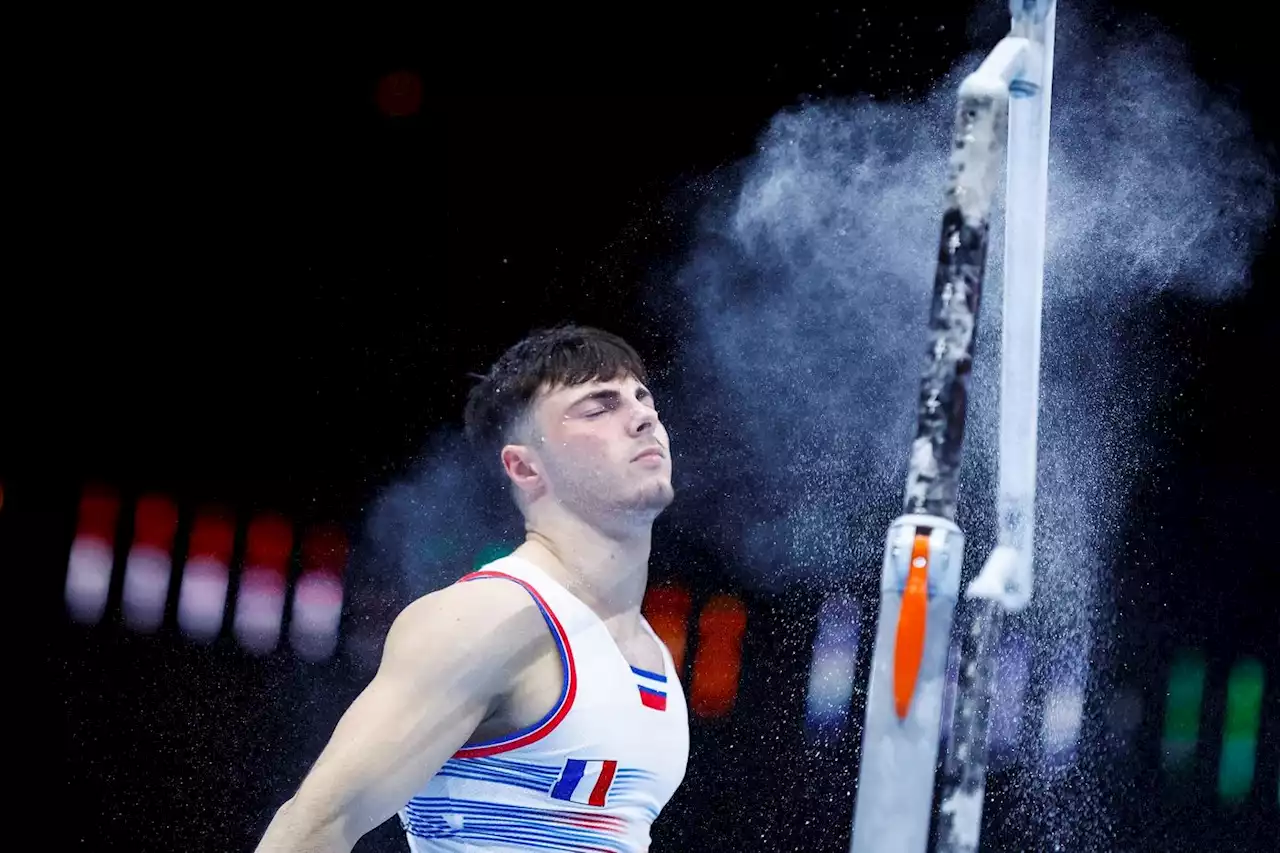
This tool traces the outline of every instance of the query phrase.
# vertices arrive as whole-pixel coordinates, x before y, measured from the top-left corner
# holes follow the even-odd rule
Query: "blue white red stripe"
[[[622,853],[632,848],[625,838],[628,822],[620,816],[597,812],[548,809],[452,798],[414,797],[402,811],[402,824],[410,835],[424,839],[451,839],[476,842],[489,841],[520,848],[566,851],[602,851],[606,853]]]
[[[560,768],[493,757],[464,759],[450,758],[436,774],[445,778],[497,784],[542,793],[548,791],[561,773]]]
[[[455,752],[454,758],[474,758],[485,757],[512,750],[534,743],[554,730],[569,712],[577,692],[577,675],[572,651],[566,631],[547,603],[532,585],[514,576],[499,571],[484,570],[466,574],[458,582],[492,578],[505,579],[518,584],[528,592],[539,608],[557,646],[565,672],[565,679],[559,701],[541,720],[529,727],[498,739],[468,745]]]

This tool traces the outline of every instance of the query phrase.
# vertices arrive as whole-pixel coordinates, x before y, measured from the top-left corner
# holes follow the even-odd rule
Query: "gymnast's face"
[[[673,501],[672,473],[668,434],[660,421],[651,392],[632,376],[546,389],[536,397],[528,417],[524,480],[516,479],[528,499],[551,497],[576,513],[589,518],[603,514],[650,521]]]

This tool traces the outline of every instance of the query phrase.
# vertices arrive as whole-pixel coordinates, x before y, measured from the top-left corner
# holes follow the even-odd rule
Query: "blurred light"
[[[249,526],[234,619],[234,632],[241,646],[252,653],[262,655],[274,650],[279,640],[284,611],[287,571],[293,543],[292,528],[288,521],[276,514],[267,513],[255,517]]]
[[[859,608],[846,594],[837,593],[827,597],[818,612],[818,628],[814,639],[807,695],[805,724],[808,735],[837,736],[846,728],[855,679],[858,644]]]
[[[695,712],[704,717],[719,717],[731,711],[737,695],[741,663],[741,646],[746,624],[746,611],[741,601],[730,595],[716,595],[701,610],[698,626],[698,642],[693,669],[690,704]]]
[[[406,70],[390,73],[382,77],[377,84],[375,99],[381,112],[390,117],[406,117],[417,113],[421,106],[423,90],[421,78],[416,72]]]
[[[219,508],[207,508],[197,515],[190,534],[186,560],[182,575],[178,605],[178,620],[180,629],[186,636],[199,641],[209,641],[217,636],[223,625],[229,579],[229,568],[234,542],[234,526],[227,513]]]
[[[1024,637],[1008,636],[996,661],[996,681],[994,692],[991,725],[991,749],[993,766],[1005,766],[1013,760],[1021,739],[1025,704],[1030,672],[1028,647]]]
[[[688,622],[692,606],[691,596],[685,588],[674,585],[665,585],[648,588],[642,608],[644,616],[654,631],[668,648],[678,674],[683,675],[688,638]]]
[[[1166,770],[1184,769],[1194,756],[1199,732],[1200,714],[1205,682],[1205,663],[1202,654],[1195,650],[1184,650],[1177,655],[1170,669],[1162,739],[1163,760]]]
[[[301,573],[295,586],[290,624],[290,644],[301,658],[313,662],[323,661],[331,656],[336,646],[343,605],[343,577],[349,553],[347,538],[344,532],[336,526],[323,526],[307,530],[301,548]]]
[[[1225,716],[1218,779],[1218,793],[1223,802],[1236,803],[1246,798],[1252,787],[1264,690],[1264,669],[1260,662],[1252,658],[1245,658],[1235,664],[1228,679]]]
[[[114,563],[114,549],[120,502],[114,491],[105,487],[90,485],[85,488],[80,501],[76,534],[70,549],[65,589],[65,600],[73,620],[87,624],[96,624],[104,614],[110,589]]]
[[[172,549],[178,521],[178,507],[169,499],[158,494],[141,497],[136,506],[133,542],[126,561],[122,605],[124,623],[133,630],[147,632],[155,631],[163,621],[169,590],[172,567]]]
[[[1069,764],[1074,760],[1079,734],[1083,720],[1083,690],[1078,684],[1065,683],[1056,685],[1045,696],[1041,732],[1043,755],[1046,764],[1059,766]]]
[[[508,556],[514,551],[514,547],[508,544],[499,542],[485,545],[473,558],[472,570],[479,570],[490,563]]]

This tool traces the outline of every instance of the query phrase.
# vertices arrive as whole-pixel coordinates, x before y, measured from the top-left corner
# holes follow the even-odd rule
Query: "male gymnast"
[[[689,743],[687,707],[672,657],[640,612],[648,577],[652,524],[674,498],[668,434],[660,420],[640,357],[624,339],[596,328],[568,325],[533,333],[507,351],[471,391],[465,410],[466,435],[502,466],[508,488],[525,521],[526,539],[515,551],[406,606],[390,626],[378,672],[341,718],[331,738],[293,796],[275,812],[256,853],[349,853],[361,836],[398,814],[412,853],[428,851],[600,850],[639,853],[648,849],[651,825],[684,779]]]

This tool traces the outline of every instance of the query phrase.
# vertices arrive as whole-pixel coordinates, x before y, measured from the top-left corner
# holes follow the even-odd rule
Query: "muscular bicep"
[[[342,835],[354,841],[398,811],[469,737],[505,691],[512,676],[536,654],[542,620],[525,593],[517,589],[463,590],[452,588],[409,606],[390,631],[378,673],[348,709],[295,797],[309,809],[325,811],[324,820],[342,826]]]

